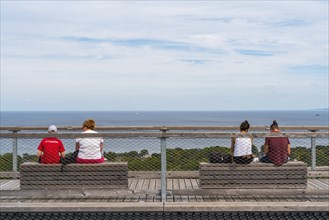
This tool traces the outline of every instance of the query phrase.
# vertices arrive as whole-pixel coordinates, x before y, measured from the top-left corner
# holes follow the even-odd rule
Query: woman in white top
[[[104,162],[104,158],[102,155],[103,143],[103,139],[99,137],[94,137],[96,138],[77,138],[76,141],[76,149],[79,152],[76,161],[78,163],[102,163]],[[81,133],[98,133],[94,131],[95,125],[95,121],[91,119],[85,120],[82,126],[83,132]]]
[[[231,154],[233,157],[235,163],[242,164],[248,164],[253,161],[252,148],[252,143],[253,139],[251,135],[248,132],[250,125],[247,120],[243,122],[242,122],[240,126],[240,133],[233,137],[231,143]]]

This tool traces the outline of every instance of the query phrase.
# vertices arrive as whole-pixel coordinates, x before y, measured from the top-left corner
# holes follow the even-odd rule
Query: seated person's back
[[[273,121],[273,122],[270,128],[271,131],[270,136],[265,138],[264,150],[265,156],[260,159],[260,161],[270,163],[272,163],[276,165],[281,165],[287,162],[290,154],[290,142],[288,138],[283,135],[282,134],[279,129],[278,125],[276,121]]]
[[[104,162],[104,157],[102,156],[103,140],[102,138],[96,137],[94,138],[77,138],[76,141],[76,150],[79,150],[78,155],[76,161],[78,163],[100,163]],[[81,133],[98,133],[94,130],[95,126],[95,122],[91,119],[88,119],[83,123],[82,128],[84,131]]]
[[[39,157],[39,161],[40,163],[49,164],[55,164],[60,162],[60,158],[62,157],[63,158],[65,154],[65,151],[64,146],[61,140],[57,138],[53,137],[47,137],[42,140],[39,145],[38,148],[37,156]],[[57,129],[55,125],[51,125],[48,129],[48,133],[56,133]]]

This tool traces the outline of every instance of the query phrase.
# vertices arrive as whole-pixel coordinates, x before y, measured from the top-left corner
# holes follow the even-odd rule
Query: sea
[[[273,120],[277,121],[279,125],[286,126],[329,126],[329,122],[328,109],[323,110],[285,111],[32,111],[1,111],[1,126],[42,126],[47,127],[52,124],[59,126],[81,126],[84,120],[89,119],[96,120],[96,131],[98,126],[238,126],[247,119],[252,126],[270,126]],[[142,139],[138,138],[132,139],[110,139],[108,138],[104,140],[104,151],[108,152],[111,151],[118,153],[133,151],[139,152],[145,149],[150,153],[160,153],[160,139]],[[185,149],[198,148],[202,148],[212,146],[221,146],[230,147],[230,139],[218,139],[204,138],[202,139],[183,139],[185,140],[171,139],[167,139],[167,148],[181,148]],[[25,153],[34,154],[41,139],[19,139],[17,143],[18,145],[18,154],[22,155]],[[0,154],[12,152],[13,140],[7,139],[0,139]],[[75,148],[75,141],[70,139],[63,139],[66,152],[73,152]],[[291,140],[293,146],[310,146],[310,139],[299,140]],[[260,150],[264,140],[255,140],[254,143]],[[328,138],[322,140],[318,140],[320,145],[328,145]]]
[[[0,111],[1,119],[0,126],[48,126],[52,124],[59,126],[81,126],[84,120],[93,118],[98,126],[204,126],[239,126],[242,121],[248,120],[251,126],[269,126],[273,120],[277,121],[279,125],[292,126],[328,126],[329,122],[328,109],[320,110],[278,111]]]

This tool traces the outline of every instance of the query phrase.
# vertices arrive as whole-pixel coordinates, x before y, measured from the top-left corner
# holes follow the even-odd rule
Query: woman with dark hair
[[[248,133],[250,126],[249,122],[247,120],[243,122],[242,122],[240,126],[240,133],[235,135],[236,136],[232,138],[231,143],[231,154],[233,157],[234,162],[240,164],[247,164],[251,163],[253,159],[252,150],[252,144],[253,140],[252,136]]]
[[[264,151],[265,156],[264,156],[259,160],[262,162],[268,163],[272,163],[276,165],[281,165],[287,162],[290,154],[290,142],[288,138],[281,133],[277,122],[275,119],[270,127],[270,133],[271,131],[270,136],[265,138]]]

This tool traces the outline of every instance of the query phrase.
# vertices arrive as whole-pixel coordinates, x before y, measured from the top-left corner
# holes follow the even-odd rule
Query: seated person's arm
[[[288,144],[287,151],[288,156],[290,156],[291,150],[290,144]]]
[[[269,150],[269,148],[267,144],[265,144],[264,147],[264,154],[267,155]]]
[[[60,151],[60,155],[63,159],[65,156],[65,151],[61,152]]]
[[[234,155],[234,151],[235,139],[233,136],[231,140],[231,144],[230,153],[232,157]]]
[[[100,143],[100,152],[102,152],[103,148],[103,143]]]
[[[37,157],[40,157],[42,155],[42,151],[38,150],[37,153]]]
[[[80,147],[78,142],[76,142],[76,150],[79,150]]]

